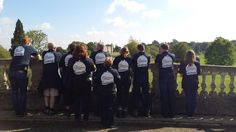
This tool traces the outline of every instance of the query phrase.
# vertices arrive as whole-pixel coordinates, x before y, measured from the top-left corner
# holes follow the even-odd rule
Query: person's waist
[[[12,66],[11,65],[10,70],[16,71],[21,70],[27,71],[28,69],[28,65],[14,65],[16,66]]]

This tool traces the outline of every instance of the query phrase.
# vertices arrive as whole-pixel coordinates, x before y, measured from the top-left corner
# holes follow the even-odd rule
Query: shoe
[[[138,117],[139,114],[137,110],[134,110],[133,115],[134,117]]]
[[[123,110],[121,116],[122,118],[126,118],[127,114],[127,111]]]
[[[54,109],[50,108],[48,114],[50,116],[54,116],[55,114]]]
[[[89,115],[88,114],[84,114],[83,119],[84,121],[88,121],[89,119]]]
[[[48,115],[49,113],[49,109],[50,111],[49,107],[45,107],[43,111],[44,114]]]

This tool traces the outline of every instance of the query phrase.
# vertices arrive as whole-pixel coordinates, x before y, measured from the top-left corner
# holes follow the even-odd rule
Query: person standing
[[[113,67],[118,70],[119,74],[121,77],[121,79],[117,85],[117,105],[118,109],[117,113],[117,117],[126,117],[127,112],[128,108],[128,103],[129,91],[131,83],[131,64],[132,60],[131,59],[128,55],[129,55],[129,51],[127,47],[121,48],[120,55],[115,58],[113,63]]]
[[[198,76],[200,73],[200,64],[197,60],[196,62],[196,56],[194,51],[192,50],[190,50],[186,53],[185,58],[183,62],[182,61],[179,67],[179,71],[182,75],[182,87],[185,94],[185,99],[186,113],[188,117],[192,117],[194,114],[194,112],[196,107],[197,101],[197,97],[198,83]]]
[[[93,91],[95,95],[95,109],[94,113],[96,116],[100,116],[101,112],[100,100],[99,96],[100,98],[100,91],[101,93],[99,86],[95,83],[97,82],[96,79],[99,79],[98,74],[100,74],[100,73],[104,68],[104,63],[106,58],[110,56],[107,52],[104,51],[104,44],[102,43],[97,43],[96,48],[97,51],[92,53],[90,56],[90,57],[93,61],[95,64],[97,69],[96,72],[93,73]]]
[[[12,60],[10,64],[9,71],[9,77],[11,88],[11,96],[14,110],[16,115],[18,116],[22,116],[26,115],[27,96],[27,92],[28,78],[27,76],[28,68],[31,58],[35,59],[39,59],[37,51],[31,46],[30,45],[30,38],[27,37],[27,36],[23,38],[22,43],[17,46],[16,47],[13,52],[13,55]]]
[[[69,117],[71,115],[72,111],[72,107],[74,99],[73,100],[73,95],[72,88],[68,85],[70,80],[72,80],[69,77],[68,63],[71,58],[72,58],[72,54],[75,48],[76,44],[77,43],[73,42],[68,46],[68,50],[69,50],[65,55],[64,54],[60,60],[59,65],[61,73],[62,85],[62,91],[63,99],[65,107],[65,115]]]
[[[98,77],[99,79],[95,80],[97,81],[96,83],[98,84],[101,91],[100,95],[101,115],[101,123],[105,128],[109,128],[113,126],[111,125],[114,125],[114,117],[113,113],[114,105],[116,94],[116,83],[117,85],[120,78],[119,74],[116,69],[113,69],[112,66],[113,61],[111,57],[107,57],[104,63],[104,66],[105,68],[99,72]]]
[[[55,114],[54,109],[55,101],[57,96],[59,96],[59,92],[61,89],[61,82],[60,77],[58,73],[59,67],[59,63],[61,56],[61,54],[55,51],[55,48],[53,43],[48,43],[48,50],[43,52],[42,55],[43,69],[42,76],[41,80],[40,91],[42,91],[44,96],[44,103],[45,107],[44,109],[44,113],[50,116],[54,115]]]
[[[167,44],[161,44],[159,48],[159,54],[156,56],[155,63],[158,64],[159,76],[159,84],[160,92],[161,106],[161,110],[162,116],[166,118],[169,117],[171,118],[174,117],[174,110],[176,86],[176,82],[174,74],[174,69],[173,65],[174,59],[174,55],[168,52],[169,48],[169,45]]]
[[[96,67],[93,62],[88,56],[87,48],[85,44],[81,43],[80,43],[76,45],[75,49],[72,54],[73,56],[69,61],[68,66],[70,73],[71,82],[70,86],[72,87],[73,94],[73,98],[75,99],[74,103],[75,109],[74,108],[75,114],[75,119],[78,121],[80,121],[82,112],[84,115],[83,119],[87,121],[89,117],[89,113],[90,95],[91,91],[92,71],[93,73],[96,69]]]
[[[149,76],[148,71],[150,60],[150,56],[148,56],[145,52],[145,48],[143,44],[139,44],[137,47],[137,48],[139,52],[135,54],[134,55],[132,59],[133,69],[134,75],[133,84],[133,88],[132,93],[133,91],[134,110],[134,116],[143,115],[147,117],[150,117],[150,106],[151,100],[149,90]],[[141,110],[142,114],[140,112]],[[141,101],[141,106],[140,104]],[[141,108],[143,109],[140,109]]]

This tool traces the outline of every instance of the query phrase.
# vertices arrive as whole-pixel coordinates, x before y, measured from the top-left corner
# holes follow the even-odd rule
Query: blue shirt
[[[14,49],[13,56],[10,66],[10,70],[20,70],[20,68],[28,66],[30,62],[31,56],[31,55],[36,56],[38,55],[37,51],[31,46],[27,45],[19,45]]]

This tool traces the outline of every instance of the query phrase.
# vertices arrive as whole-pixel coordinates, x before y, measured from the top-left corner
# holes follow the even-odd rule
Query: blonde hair
[[[192,65],[196,59],[196,56],[194,51],[192,50],[191,50],[187,51],[187,53],[185,55],[185,60],[184,58],[185,63]]]
[[[104,66],[107,67],[111,67],[113,65],[113,61],[112,57],[107,57],[104,63]]]

